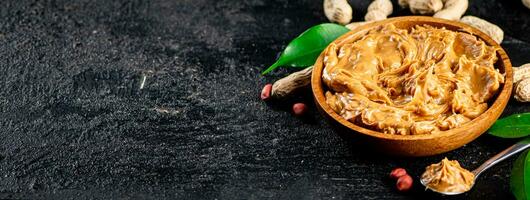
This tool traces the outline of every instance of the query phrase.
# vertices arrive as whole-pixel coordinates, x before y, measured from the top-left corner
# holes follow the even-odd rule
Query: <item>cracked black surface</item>
[[[404,194],[396,192],[392,182],[385,178],[393,167],[403,166],[417,179],[425,166],[446,157],[459,160],[464,167],[474,168],[491,156],[512,144],[515,140],[503,140],[486,135],[459,149],[442,155],[423,158],[398,158],[372,154],[339,137],[314,109],[310,95],[302,95],[295,99],[310,104],[311,111],[306,118],[296,118],[289,113],[290,102],[267,104],[259,99],[260,88],[294,70],[282,68],[264,77],[259,73],[273,62],[286,43],[312,25],[325,22],[321,1],[309,0],[170,0],[143,1],[139,0],[94,1],[84,0],[0,0],[0,114],[0,198],[101,199],[118,198],[249,199],[513,199],[509,187],[509,176],[514,157],[487,171],[480,178],[472,191],[461,196],[443,197],[422,190],[417,181],[412,192]],[[518,1],[485,1],[471,0],[467,14],[475,15],[497,24],[505,30],[505,39],[502,44],[515,66],[530,62],[530,11]],[[354,8],[354,20],[361,20],[370,1],[350,1]],[[511,101],[504,115],[530,111],[529,105]],[[407,15],[408,11],[398,8],[395,0],[394,16]]]

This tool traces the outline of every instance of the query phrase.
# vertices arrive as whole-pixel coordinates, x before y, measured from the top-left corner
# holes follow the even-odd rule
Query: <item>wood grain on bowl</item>
[[[469,33],[483,40],[487,44],[498,48],[497,55],[498,59],[495,67],[506,76],[504,83],[500,88],[496,96],[491,99],[487,110],[482,114],[471,121],[466,123],[459,127],[433,134],[413,135],[399,135],[387,134],[362,127],[348,121],[336,113],[327,103],[324,95],[325,87],[322,80],[323,64],[323,54],[318,58],[314,66],[311,81],[314,98],[318,109],[325,117],[329,119],[335,128],[344,135],[354,136],[365,144],[382,153],[405,156],[426,156],[438,154],[453,150],[462,146],[474,140],[488,129],[502,113],[510,97],[512,86],[512,67],[509,59],[505,51],[492,39],[482,32],[468,25],[462,23],[429,17],[417,16],[412,16],[408,17],[398,17],[389,19],[360,26],[337,39],[333,43],[339,45],[349,41],[356,40],[364,35],[368,32],[385,24],[392,24],[398,28],[409,29],[417,25],[429,25],[438,28],[444,27],[449,30]]]

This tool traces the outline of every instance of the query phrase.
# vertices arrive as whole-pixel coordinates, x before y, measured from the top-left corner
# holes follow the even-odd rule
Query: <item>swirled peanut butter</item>
[[[421,182],[427,187],[431,189],[439,192],[450,193],[461,193],[470,190],[474,183],[474,174],[463,168],[460,165],[456,160],[451,161],[445,158],[439,163],[433,164],[427,167],[425,172],[421,175]]]
[[[327,104],[337,113],[346,119],[359,125],[389,134],[409,135],[414,134],[428,134],[457,127],[475,118],[488,109],[487,101],[495,94],[505,78],[493,67],[497,60],[495,47],[489,46],[472,35],[429,26],[415,26],[409,30],[397,28],[392,25],[385,25],[373,30],[362,36],[346,38],[330,44],[324,52],[322,80],[329,89],[325,94]]]

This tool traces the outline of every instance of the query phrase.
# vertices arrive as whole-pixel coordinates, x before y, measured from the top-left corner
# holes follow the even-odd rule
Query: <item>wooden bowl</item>
[[[323,54],[320,55],[315,64],[312,74],[311,82],[313,94],[317,107],[322,114],[328,119],[336,130],[343,135],[352,136],[354,140],[358,141],[372,149],[386,154],[417,157],[434,155],[450,151],[460,147],[470,142],[478,137],[490,127],[502,113],[510,98],[512,87],[512,67],[509,59],[505,51],[492,39],[484,33],[468,25],[462,23],[429,17],[417,16],[410,16],[408,17],[398,17],[371,23],[358,27],[335,40],[334,43],[338,43],[348,38],[365,34],[370,30],[384,24],[393,24],[399,28],[410,28],[416,25],[426,24],[435,27],[444,27],[449,30],[464,32],[474,35],[483,40],[489,45],[499,47],[498,56],[498,61],[495,65],[501,72],[505,74],[505,82],[498,91],[497,95],[490,100],[489,107],[484,113],[471,121],[459,127],[435,134],[415,135],[392,135],[364,128],[346,120],[331,109],[326,103],[324,94],[325,90],[322,80],[323,62]]]

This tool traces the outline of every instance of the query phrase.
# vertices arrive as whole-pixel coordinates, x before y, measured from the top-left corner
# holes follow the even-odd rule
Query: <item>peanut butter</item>
[[[451,161],[445,158],[439,163],[433,164],[427,167],[425,172],[421,175],[421,182],[427,187],[431,189],[439,192],[452,193],[461,193],[470,190],[474,183],[475,178],[474,174],[463,168],[460,165],[456,160]]]
[[[324,52],[322,80],[329,89],[325,94],[327,104],[337,113],[346,119],[359,125],[389,134],[409,135],[414,134],[429,134],[454,128],[472,120],[487,110],[488,106],[487,102],[497,91],[505,78],[493,67],[497,60],[496,48],[486,44],[472,35],[424,25],[414,27],[409,30],[397,28],[393,25],[384,25],[360,37],[351,37],[330,44]]]

